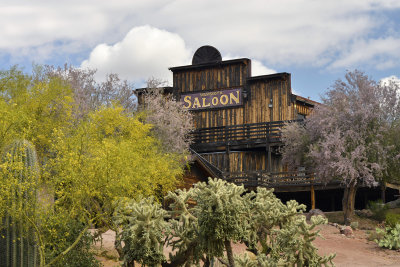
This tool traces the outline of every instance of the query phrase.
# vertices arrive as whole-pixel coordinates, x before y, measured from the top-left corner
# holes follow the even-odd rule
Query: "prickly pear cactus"
[[[26,267],[37,266],[38,258],[37,248],[34,239],[34,233],[27,217],[34,216],[34,210],[36,203],[36,189],[38,184],[39,166],[36,152],[33,144],[26,140],[16,140],[4,150],[1,160],[3,170],[1,171],[2,179],[8,179],[8,181],[3,181],[9,186],[10,190],[8,201],[10,210],[2,220],[2,225],[0,232],[0,266],[11,267],[22,266]],[[16,214],[23,214],[21,217]]]

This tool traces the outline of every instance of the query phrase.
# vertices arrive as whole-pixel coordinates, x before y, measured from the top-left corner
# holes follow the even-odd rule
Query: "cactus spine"
[[[30,216],[34,216],[34,210],[37,202],[36,195],[36,189],[38,185],[39,167],[36,151],[33,144],[26,140],[15,140],[4,150],[2,161],[7,163],[6,167],[8,175],[5,179],[13,179],[13,183],[11,187],[11,195],[9,202],[11,212],[18,210],[23,215],[11,214],[7,214],[3,221],[4,228],[1,230],[0,241],[0,266],[11,267],[23,266],[32,267],[38,266],[37,248],[34,239],[34,233],[31,226],[26,217]]]

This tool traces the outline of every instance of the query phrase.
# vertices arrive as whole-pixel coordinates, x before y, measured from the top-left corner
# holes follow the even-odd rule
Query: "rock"
[[[344,226],[340,228],[340,233],[346,236],[347,237],[351,237],[353,235],[353,231],[351,227],[349,226]]]
[[[319,209],[313,209],[309,211],[306,217],[307,222],[308,221],[312,218],[311,217],[320,215],[321,216],[325,218],[326,218],[325,214]]]
[[[386,203],[386,204],[389,208],[393,208],[400,207],[400,198],[396,199],[398,200],[391,201]]]
[[[362,209],[364,210],[357,210],[355,211],[356,215],[361,216],[359,217],[364,217],[369,218],[373,216],[373,212],[371,210],[367,209]]]

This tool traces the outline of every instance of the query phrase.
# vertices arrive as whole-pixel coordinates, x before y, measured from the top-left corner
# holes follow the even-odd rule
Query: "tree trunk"
[[[355,198],[357,189],[357,187],[356,183],[352,183],[346,187],[344,191],[343,199],[342,200],[342,204],[344,216],[344,224],[346,225],[350,225],[350,217],[353,215],[354,211]]]
[[[163,267],[175,267],[182,266],[187,262],[189,258],[193,256],[193,252],[194,248],[199,244],[195,241],[188,245],[187,250],[175,255],[175,259],[172,263],[164,262],[160,265]]]
[[[225,246],[227,254],[227,256],[229,264],[230,267],[234,267],[235,266],[233,254],[232,248],[230,240],[225,240]]]
[[[387,203],[386,202],[385,192],[386,190],[386,186],[384,182],[382,182],[381,185],[381,199],[383,204]]]
[[[204,262],[204,263],[203,267],[210,267],[210,260],[208,256],[207,256]]]

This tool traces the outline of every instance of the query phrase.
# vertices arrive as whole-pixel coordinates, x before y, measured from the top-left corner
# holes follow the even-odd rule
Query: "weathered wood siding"
[[[173,86],[178,100],[181,93],[190,93],[238,88],[243,88],[243,105],[238,107],[219,108],[198,110],[193,111],[195,128],[207,128],[277,121],[281,121],[297,119],[301,115],[309,115],[311,108],[308,100],[291,94],[291,77],[289,73],[281,73],[261,76],[251,77],[251,62],[248,58],[229,61],[223,61],[218,63],[205,65],[196,65],[171,68],[173,75]],[[232,173],[258,171],[282,172],[287,170],[281,162],[281,156],[267,151],[270,144],[266,143],[264,149],[256,149],[250,150],[246,147],[241,148],[236,147],[236,151],[230,151],[229,145],[219,149],[211,147],[207,148],[207,152],[200,155],[223,172],[228,172]]]
[[[205,69],[197,69],[173,72],[173,86],[181,93],[192,92],[196,92],[208,90],[221,90],[231,88],[243,87],[246,81],[246,78],[250,75],[248,66],[251,62],[248,60],[241,61],[243,62],[233,64],[217,66]],[[204,128],[239,124],[243,124],[244,109],[242,107],[236,108],[213,109],[193,112],[195,125],[196,128]]]
[[[245,82],[247,77],[250,75],[249,68],[250,60],[244,60],[240,62],[224,65],[219,65],[219,64],[209,68],[198,68],[178,70],[174,71],[173,76],[173,85],[175,88],[179,88],[181,93],[190,92],[195,92],[207,90],[211,90],[229,88],[242,86]]]
[[[310,115],[311,112],[313,108],[309,105],[306,105],[305,103],[298,101],[297,100],[295,106],[294,104],[295,109],[295,113],[296,112],[299,114],[306,116]]]
[[[291,108],[292,104],[291,101],[290,76],[285,77],[286,78],[262,79],[256,81],[252,81],[249,86],[250,88],[250,93],[249,100],[245,104],[245,123],[254,123],[274,121],[291,120],[295,117]]]
[[[205,159],[212,163],[219,169],[224,172],[240,172],[247,171],[266,170],[268,165],[267,153],[260,151],[237,151],[229,153],[229,164],[227,160],[228,153],[204,153],[200,155],[205,158]],[[281,157],[276,155],[271,157],[271,171],[276,172],[283,171],[283,167],[281,163]]]
[[[218,64],[212,67],[206,68],[193,68],[178,70],[173,70],[173,86],[178,89],[178,94],[182,93],[218,90],[237,88],[242,87],[248,96],[244,98],[244,105],[240,107],[236,107],[193,111],[195,124],[195,128],[204,128],[263,122],[285,120],[290,120],[294,118],[294,113],[291,107],[291,101],[290,74],[270,78],[263,76],[258,79],[254,76],[249,81],[250,73],[250,60],[241,60],[243,61],[230,64]],[[268,106],[272,103],[272,108]]]

